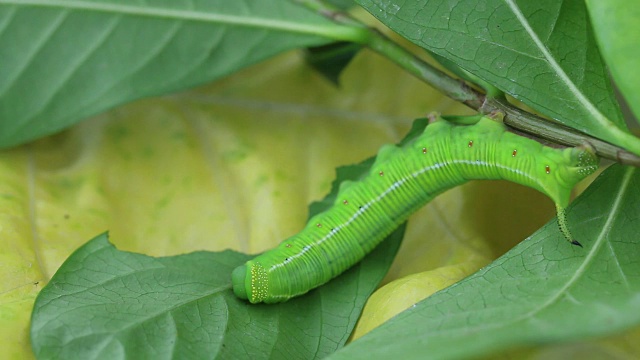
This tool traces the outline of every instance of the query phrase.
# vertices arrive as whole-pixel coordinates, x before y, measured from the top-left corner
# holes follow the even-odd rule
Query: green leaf
[[[357,40],[367,32],[363,29],[338,25],[288,0],[276,0],[267,2],[247,0],[233,1],[198,0],[183,2],[157,0],[129,3],[118,0],[0,0],[0,147],[8,147],[57,131],[86,117],[125,102],[143,97],[168,93],[211,81],[289,49],[323,44],[337,40]]]
[[[315,69],[323,75],[330,81],[336,85],[339,85],[339,79],[340,75],[356,54],[362,49],[362,45],[353,43],[342,42],[309,48],[305,52],[307,62]]]
[[[8,358],[28,359],[32,357],[29,335],[29,319],[36,296],[71,253],[96,235],[108,229],[117,248],[155,256],[168,256],[200,250],[218,251],[229,248],[247,253],[257,253],[275,246],[283,239],[299,231],[306,221],[308,204],[327,193],[338,165],[358,162],[374,153],[382,144],[397,142],[406,131],[417,109],[437,109],[455,113],[468,111],[465,107],[443,96],[381,57],[363,50],[343,73],[344,84],[339,90],[307,66],[298,52],[289,53],[245,69],[211,85],[169,97],[140,100],[78,124],[64,132],[15,149],[0,151],[0,255],[0,352]],[[437,251],[425,251],[434,264],[451,259]],[[439,242],[445,254],[456,254],[445,246],[465,247],[457,243]],[[541,223],[542,214],[536,220],[521,219],[533,227]],[[428,243],[414,235],[418,244]]]
[[[619,0],[597,1],[587,0],[588,9],[602,55],[606,62],[616,83],[635,115],[636,119],[640,119],[640,74],[637,70],[640,53],[638,42],[640,35],[640,9],[636,0]]]
[[[640,323],[640,314],[637,310],[640,305],[640,240],[638,236],[640,220],[637,205],[640,201],[640,175],[635,168],[626,168],[615,165],[605,171],[569,209],[569,220],[577,236],[586,248],[566,246],[554,220],[495,262],[465,280],[417,304],[335,354],[331,359],[387,359],[391,356],[406,359],[423,358],[425,353],[434,358],[447,358],[476,357],[505,349],[542,343],[581,339],[612,334]]]
[[[362,6],[392,29],[418,45],[449,60],[535,109],[567,125],[640,154],[640,141],[627,132],[592,33],[583,0],[545,1],[510,0],[490,0],[479,3],[470,1],[426,0],[356,0]]]
[[[345,343],[354,327],[365,302],[388,271],[403,237],[403,225],[360,263],[338,278],[306,295],[282,304],[261,306],[238,300],[231,291],[231,271],[250,258],[229,251],[221,253],[200,253],[156,259],[143,255],[120,252],[108,243],[106,235],[101,235],[81,248],[68,259],[39,295],[34,306],[31,335],[34,353],[39,357],[73,359],[150,357],[158,353],[172,354],[176,358],[228,357],[235,358],[319,358],[331,353]],[[325,199],[312,205],[309,217],[330,207],[342,181],[356,179],[367,173],[375,157],[356,165],[341,168],[330,193]],[[426,119],[416,121],[410,136],[417,136],[426,124]]]
[[[440,64],[447,69],[459,77],[479,86],[484,90],[487,97],[489,98],[504,97],[504,93],[491,84],[461,68],[453,62],[444,57],[441,56],[434,53],[430,53],[433,58]]]
[[[323,2],[325,2],[334,6],[339,9],[346,10],[347,10],[356,6],[355,2],[352,0],[326,0]]]
[[[74,253],[63,265],[37,298],[32,317],[31,338],[35,355],[40,358],[86,359],[91,358],[213,358],[319,358],[334,351],[345,343],[367,298],[385,274],[396,252],[403,233],[400,228],[378,249],[357,266],[325,286],[307,295],[280,305],[252,305],[236,298],[231,291],[230,271],[248,260],[248,256],[230,251],[215,253],[200,252],[170,257],[158,258],[118,251],[108,242],[106,234],[100,235]]]

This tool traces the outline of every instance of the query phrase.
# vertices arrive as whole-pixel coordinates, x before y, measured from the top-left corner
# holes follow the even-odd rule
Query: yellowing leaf
[[[212,86],[167,98],[145,100],[117,109],[78,125],[68,131],[35,143],[0,153],[0,274],[0,315],[3,353],[20,358],[30,357],[28,332],[30,311],[36,295],[70,254],[90,239],[108,229],[117,248],[157,256],[204,250],[235,249],[251,253],[261,252],[301,229],[306,220],[308,203],[321,198],[328,191],[337,166],[359,162],[375,153],[382,144],[398,142],[420,111],[434,109],[442,97],[383,59],[365,52],[356,58],[343,76],[344,89],[337,89],[305,65],[298,54],[288,55],[249,69]],[[447,100],[439,110],[444,110],[453,103]],[[390,85],[396,92],[386,92]]]
[[[369,299],[363,311],[361,319],[352,336],[353,341],[379,325],[434,293],[455,283],[474,272],[489,261],[489,259],[477,260],[451,266],[447,266],[407,276],[389,283],[375,292]]]

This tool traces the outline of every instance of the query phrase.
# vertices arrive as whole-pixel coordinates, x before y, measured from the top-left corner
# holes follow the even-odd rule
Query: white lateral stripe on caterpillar
[[[401,147],[383,146],[368,173],[357,182],[343,183],[332,208],[313,217],[303,231],[287,239],[278,247],[259,256],[234,270],[232,278],[235,295],[253,302],[278,302],[303,293],[326,282],[358,261],[412,213],[441,192],[472,179],[505,179],[537,189],[552,198],[558,210],[560,230],[571,243],[578,245],[569,232],[564,210],[568,203],[571,189],[576,183],[597,168],[597,159],[589,147],[554,149],[506,131],[503,125],[486,118],[477,118],[475,124],[462,126],[440,120],[427,126],[422,134]]]

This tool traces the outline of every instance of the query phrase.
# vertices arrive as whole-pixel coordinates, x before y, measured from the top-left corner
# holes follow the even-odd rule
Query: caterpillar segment
[[[327,282],[358,262],[412,214],[440,193],[471,180],[504,179],[536,189],[550,197],[556,206],[560,231],[571,244],[580,245],[570,234],[565,213],[573,186],[598,168],[598,160],[590,146],[561,149],[547,147],[533,140],[508,132],[503,124],[485,117],[463,118],[462,125],[439,118],[428,125],[422,134],[401,147],[386,145],[381,148],[369,172],[357,182],[346,182],[342,184],[335,202],[331,208],[313,217],[301,232],[285,240],[277,247],[260,255],[235,269],[232,274],[233,289],[236,296],[254,303],[277,303],[305,293]]]

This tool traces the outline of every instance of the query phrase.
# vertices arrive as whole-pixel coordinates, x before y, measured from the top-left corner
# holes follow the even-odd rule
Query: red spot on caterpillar
[[[348,204],[348,200],[343,200],[343,204],[346,205]]]
[[[427,153],[427,148],[425,147],[422,148],[422,153],[425,154]]]
[[[323,224],[319,223],[315,225],[319,228],[323,227],[322,226],[322,225]]]
[[[517,149],[514,149],[512,153],[512,157],[515,157],[517,154]]]
[[[383,176],[384,174],[383,170],[382,172],[381,170],[379,173],[380,176]]]
[[[545,168],[546,173],[549,174],[550,174],[551,170],[550,172],[550,166],[546,165]]]
[[[468,146],[470,149],[473,145],[473,140],[470,140],[468,144]]]

